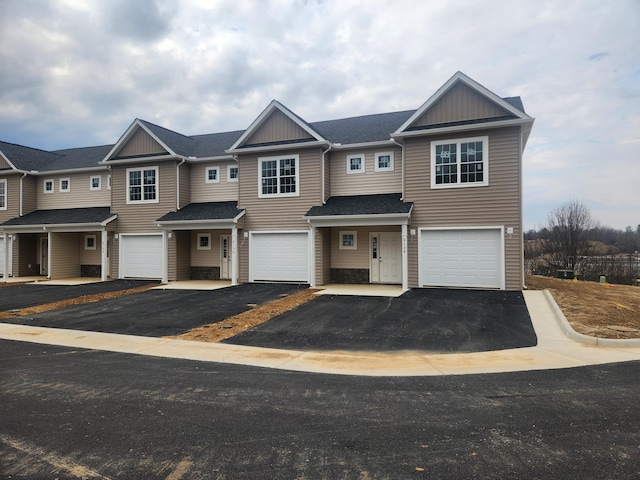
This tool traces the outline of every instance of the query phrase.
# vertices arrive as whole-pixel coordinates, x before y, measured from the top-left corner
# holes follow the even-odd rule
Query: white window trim
[[[96,250],[96,244],[97,236],[95,235],[85,235],[84,240],[84,249],[87,250]],[[90,240],[88,239],[93,239],[93,246],[89,246],[88,241]]]
[[[298,154],[291,155],[284,155],[268,157],[258,157],[258,198],[296,197],[300,196],[300,163]],[[279,164],[280,160],[284,160],[287,159],[295,159],[295,179],[296,191],[288,193],[280,193],[280,176],[279,171],[280,167]],[[264,194],[262,192],[262,163],[268,161],[277,161],[278,177],[278,183],[277,185],[278,193]]]
[[[348,155],[347,156],[346,164],[347,174],[356,174],[365,173],[365,169],[366,157],[364,153],[360,154],[356,154]],[[351,167],[351,159],[355,159],[353,158],[361,158],[362,160],[361,164],[361,168],[357,170],[351,170],[350,165]]]
[[[210,166],[205,168],[205,183],[209,184],[220,183],[220,170],[219,166]],[[209,172],[211,171],[215,171],[216,173],[216,178],[214,179],[210,179],[209,176]]]
[[[55,183],[53,179],[45,179],[43,183],[43,190],[44,194],[51,194],[55,192]],[[48,182],[49,183],[51,184],[51,190],[47,190],[46,187]]]
[[[0,210],[7,210],[8,206],[8,184],[7,179],[0,179],[0,184],[4,184],[4,192],[1,197],[4,199],[3,205],[0,205]]]
[[[112,182],[111,178],[112,178],[110,174],[108,175],[107,176],[107,189],[110,190],[111,190]]]
[[[71,191],[70,188],[70,178],[68,177],[64,177],[66,178],[60,178],[59,181],[59,192],[62,193],[68,193]],[[63,189],[62,185],[65,180],[67,183],[67,188],[65,189]]]
[[[197,235],[197,250],[211,250],[211,234],[207,234],[199,233]],[[208,238],[207,239],[207,246],[201,246],[201,244],[200,240],[204,237]]]
[[[239,173],[238,166],[236,165],[228,165],[227,168],[227,182],[238,182]],[[231,178],[231,169],[234,168],[237,170],[237,174],[235,178]]]
[[[101,175],[96,175],[98,176],[91,176],[90,179],[90,190],[93,191],[97,191],[102,190],[102,184]],[[93,186],[93,182],[96,178],[98,181],[98,186],[96,187]]]
[[[127,204],[148,204],[159,203],[159,168],[156,166],[152,166],[150,167],[145,167],[127,168],[126,171],[126,192],[125,192]],[[145,175],[143,175],[144,170],[155,170],[156,188],[156,198],[152,200],[146,200],[143,198],[140,200],[130,200],[130,172],[135,171],[140,171],[142,176],[142,182]],[[140,186],[142,187],[141,196],[144,197],[144,183]]]
[[[489,136],[482,136],[480,137],[456,138],[431,142],[430,155],[431,188],[435,189],[481,187],[489,185]],[[474,142],[483,142],[483,182],[474,182],[460,183],[461,172],[460,165],[460,147],[457,151],[458,159],[456,164],[458,167],[457,171],[458,177],[458,182],[454,184],[450,183],[442,184],[436,184],[435,172],[436,168],[435,159],[437,145],[456,144],[459,146],[463,143]]]
[[[342,250],[357,250],[357,231],[340,231],[339,234],[339,249]],[[344,236],[347,235],[353,235],[353,243],[355,243],[351,246],[344,245]]]
[[[379,172],[394,171],[394,151],[389,151],[387,152],[375,152],[375,160],[374,171]],[[379,156],[390,156],[390,163],[389,167],[379,167]]]

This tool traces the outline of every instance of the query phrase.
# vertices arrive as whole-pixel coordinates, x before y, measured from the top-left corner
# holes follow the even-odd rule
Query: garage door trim
[[[309,231],[305,230],[281,230],[277,231],[253,231],[249,232],[249,282],[260,281],[288,282],[295,283],[300,282],[309,283],[312,269],[310,263],[313,256],[310,251],[309,240]],[[306,279],[282,280],[256,279],[256,264],[254,260],[255,251],[254,242],[257,237],[268,235],[284,235],[289,234],[305,235],[306,239]]]
[[[490,230],[494,230],[499,232],[498,275],[498,279],[499,283],[498,287],[501,291],[506,289],[505,255],[505,247],[504,226],[486,225],[488,226],[464,226],[442,227],[424,227],[418,229],[418,281],[420,287],[424,286],[426,282],[423,272],[422,263],[424,260],[425,252],[423,252],[423,235],[428,232],[441,231],[455,231]]]
[[[162,279],[166,271],[166,255],[164,235],[161,233],[126,233],[128,234],[119,233],[119,241],[118,252],[119,256],[118,263],[119,265],[118,278],[148,278],[146,277],[126,277],[124,276],[126,269],[125,265],[126,253],[125,249],[123,248],[123,244],[126,244],[126,239],[130,237],[159,237],[162,242],[161,262],[162,266],[162,275],[155,277],[148,277],[156,279],[154,278]]]

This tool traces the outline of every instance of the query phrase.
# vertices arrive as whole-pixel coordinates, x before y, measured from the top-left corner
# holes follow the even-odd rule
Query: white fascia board
[[[266,152],[282,150],[301,149],[314,147],[331,145],[331,143],[327,141],[315,141],[309,142],[292,143],[273,145],[256,147],[244,148],[234,150],[230,149],[225,152],[235,154]]]
[[[303,218],[315,227],[332,227],[365,226],[396,225],[408,224],[410,219],[410,213],[404,214],[401,214],[346,215],[324,216],[304,216]]]
[[[139,119],[135,119],[129,127],[125,132],[119,139],[103,160],[100,162],[101,164],[108,163],[109,158],[119,150],[126,141],[128,141],[133,134],[136,127],[142,128],[149,135],[172,155],[177,155],[161,141],[147,128],[141,123]]]
[[[158,156],[146,157],[130,157],[123,159],[104,161],[100,162],[101,165],[115,165],[130,164],[145,163],[162,161],[171,160],[185,160],[185,157],[180,156],[171,154],[173,155]]]
[[[443,85],[420,107],[404,122],[392,136],[396,137],[415,122],[419,118],[446,93],[454,86],[456,82],[460,81],[479,93],[493,101],[509,112],[521,119],[527,119],[532,120],[532,118],[480,84],[467,76],[461,72],[457,72]]]
[[[234,220],[226,219],[221,219],[219,220],[196,220],[174,221],[170,221],[156,222],[159,228],[166,230],[191,230],[200,229],[204,230],[225,229],[230,229],[238,226]]]
[[[114,215],[110,217],[102,222],[101,223],[102,226],[105,226],[113,221],[117,219],[117,214],[114,214]]]
[[[390,138],[389,140],[385,140],[372,142],[368,142],[348,144],[332,144],[332,149],[337,150],[354,149],[367,148],[371,148],[396,145],[396,143]]]
[[[31,233],[54,232],[75,232],[100,231],[104,229],[104,225],[100,223],[75,223],[71,224],[51,224],[29,225],[24,225],[4,226],[5,231],[9,233]]]
[[[490,129],[496,127],[514,126],[521,125],[531,124],[534,120],[515,119],[492,122],[468,124],[435,128],[431,128],[420,130],[416,130],[405,132],[393,133],[394,138],[401,138],[431,135],[437,135],[447,133],[456,133],[462,131]]]
[[[188,163],[198,163],[202,162],[221,161],[236,160],[236,158],[232,155],[223,155],[225,156],[202,157],[186,157],[187,164]]]
[[[105,166],[97,166],[95,167],[90,167],[74,168],[55,170],[46,170],[27,172],[36,176],[45,176],[63,174],[82,173],[86,173],[100,171],[106,171],[109,169]]]

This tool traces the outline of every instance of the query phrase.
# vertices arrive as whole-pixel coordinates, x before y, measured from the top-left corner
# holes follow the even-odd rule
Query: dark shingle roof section
[[[143,120],[138,119],[140,123],[144,125],[150,131],[170,149],[176,154],[186,156],[193,156],[194,142],[192,138]]]
[[[51,170],[61,170],[74,168],[85,168],[98,167],[105,168],[98,164],[100,163],[113,147],[113,145],[105,145],[101,146],[68,149],[53,151],[61,157],[42,171]]]
[[[92,207],[90,208],[80,208],[47,210],[37,210],[21,217],[17,217],[0,224],[2,226],[27,226],[50,225],[83,224],[100,224],[115,215],[110,212],[110,207]]]
[[[228,201],[226,202],[215,202],[195,203],[189,204],[183,208],[175,212],[171,212],[163,216],[156,221],[160,222],[204,221],[209,220],[231,220],[235,218],[245,211],[237,207],[237,201]]]
[[[195,143],[195,147],[192,155],[200,158],[215,157],[230,156],[224,151],[233,145],[244,132],[244,130],[235,131],[219,133],[198,135],[192,137]]]
[[[46,170],[48,166],[62,160],[58,154],[37,149],[0,141],[0,150],[17,169],[21,170],[30,171],[34,170],[39,171]]]
[[[526,113],[521,99],[519,96],[515,96],[517,97],[506,97],[502,99],[524,113]]]
[[[342,196],[330,197],[324,206],[313,206],[304,216],[308,217],[341,216],[370,215],[409,214],[413,206],[413,202],[403,202],[400,193],[392,194],[365,195],[349,196]]]
[[[405,111],[361,116],[335,120],[316,122],[310,124],[314,129],[325,138],[333,143],[352,144],[380,141],[389,141],[391,133],[395,132],[416,110]]]

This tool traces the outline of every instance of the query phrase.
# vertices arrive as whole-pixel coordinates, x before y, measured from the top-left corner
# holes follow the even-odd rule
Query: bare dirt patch
[[[86,295],[74,298],[26,308],[0,312],[0,320],[12,317],[36,314],[61,308],[74,305],[80,305],[123,296],[148,290],[157,286],[156,284],[152,284],[134,288],[123,290],[90,295]]]
[[[205,325],[191,330],[183,334],[164,337],[167,338],[206,342],[218,342],[234,336],[267,321],[276,316],[291,310],[318,297],[315,293],[319,291],[318,289],[306,289],[280,299],[269,302],[263,305],[254,307],[250,310],[228,318],[221,322]]]
[[[554,278],[538,276],[526,276],[526,283],[529,289],[536,290],[549,289],[570,324],[577,332],[596,337],[617,339],[634,338],[640,338],[640,287],[610,284],[603,284],[594,282],[563,280]]]

